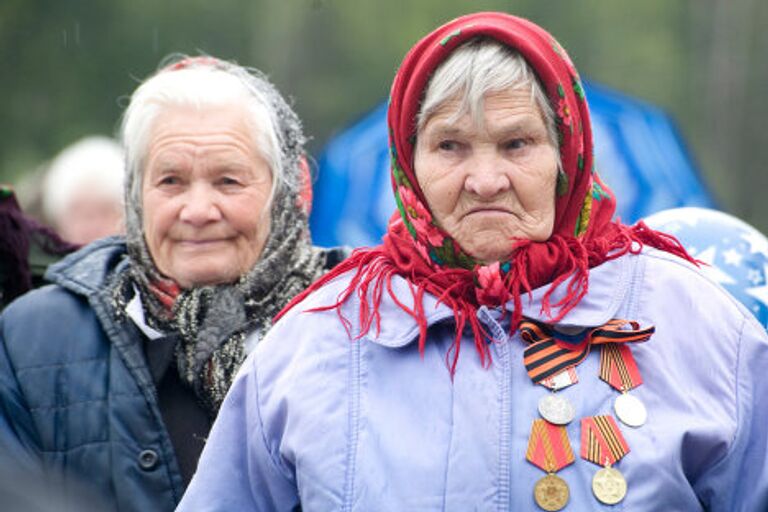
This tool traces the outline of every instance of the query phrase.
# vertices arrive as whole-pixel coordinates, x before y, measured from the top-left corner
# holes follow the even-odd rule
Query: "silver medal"
[[[541,416],[547,421],[555,425],[565,425],[571,422],[575,416],[575,409],[568,399],[556,393],[549,393],[541,398],[538,403],[538,410]]]
[[[647,411],[641,400],[634,396],[623,392],[621,395],[617,397],[614,403],[614,409],[617,417],[626,425],[632,427],[640,427],[647,421]]]

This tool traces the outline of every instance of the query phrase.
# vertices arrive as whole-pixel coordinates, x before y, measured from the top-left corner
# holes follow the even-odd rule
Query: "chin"
[[[465,250],[469,254],[475,259],[485,263],[491,263],[497,261],[504,261],[508,259],[512,253],[512,247],[513,243],[509,235],[498,233],[489,236],[482,237],[474,243],[465,245],[460,242],[459,243]]]
[[[509,247],[504,248],[500,248],[497,250],[488,250],[486,247],[482,250],[472,252],[471,250],[467,252],[475,259],[485,264],[490,264],[496,262],[502,262],[509,259],[513,252]]]
[[[184,288],[188,288],[204,286],[212,286],[234,282],[239,278],[239,274],[227,273],[222,273],[219,267],[214,269],[202,269],[194,271],[183,272],[179,277],[174,279]]]

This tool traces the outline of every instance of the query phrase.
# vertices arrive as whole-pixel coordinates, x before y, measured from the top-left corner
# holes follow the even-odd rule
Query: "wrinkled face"
[[[159,271],[174,280],[183,288],[231,282],[252,268],[259,258],[269,233],[270,217],[267,205],[272,185],[271,170],[255,148],[251,130],[241,109],[233,107],[202,108],[172,107],[161,111],[153,125],[142,184],[143,228],[149,251]]]
[[[448,101],[429,119],[418,134],[414,158],[415,174],[435,220],[468,254],[485,263],[508,259],[513,239],[546,240],[552,235],[555,213],[555,194],[557,171],[557,154],[548,137],[543,115],[527,88],[485,95],[483,121],[481,127],[467,114],[455,122],[449,122],[458,104]]]

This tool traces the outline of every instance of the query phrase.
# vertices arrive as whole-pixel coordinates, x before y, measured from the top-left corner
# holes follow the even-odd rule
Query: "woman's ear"
[[[312,177],[310,167],[307,159],[305,155],[302,155],[299,159],[300,176],[299,191],[297,202],[299,207],[309,216],[311,212],[312,206],[313,191],[312,186]]]

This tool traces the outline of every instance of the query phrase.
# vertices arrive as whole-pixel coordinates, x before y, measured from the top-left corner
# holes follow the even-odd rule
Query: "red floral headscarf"
[[[352,256],[289,304],[286,310],[302,300],[308,293],[344,272],[355,271],[348,287],[336,303],[323,309],[339,308],[354,292],[361,298],[360,319],[362,337],[379,318],[378,305],[393,276],[401,276],[409,281],[414,294],[414,310],[401,305],[404,311],[414,317],[421,327],[419,343],[422,351],[426,342],[426,319],[421,306],[424,292],[432,294],[454,309],[456,334],[453,350],[446,356],[453,372],[458,360],[461,336],[466,323],[472,327],[476,349],[485,365],[491,360],[488,346],[483,340],[484,333],[474,311],[481,305],[498,306],[513,300],[512,330],[516,329],[521,319],[521,295],[537,287],[550,284],[542,304],[543,311],[555,324],[587,294],[590,268],[630,252],[636,253],[646,244],[692,260],[672,236],[652,231],[641,223],[631,227],[611,220],[615,209],[615,198],[595,171],[589,110],[579,76],[565,51],[553,37],[540,27],[525,19],[502,13],[486,12],[460,17],[440,27],[421,40],[409,51],[399,69],[392,86],[388,116],[390,138],[392,183],[399,212],[392,216],[382,246],[354,251]],[[547,241],[510,240],[510,249],[514,249],[509,260],[483,265],[464,252],[457,242],[433,222],[428,204],[416,178],[413,160],[416,138],[416,118],[426,89],[435,70],[459,45],[478,37],[492,38],[518,51],[535,72],[555,113],[562,170],[557,178],[556,209],[553,233]],[[565,297],[555,303],[549,303],[552,292],[561,284],[567,287]]]

